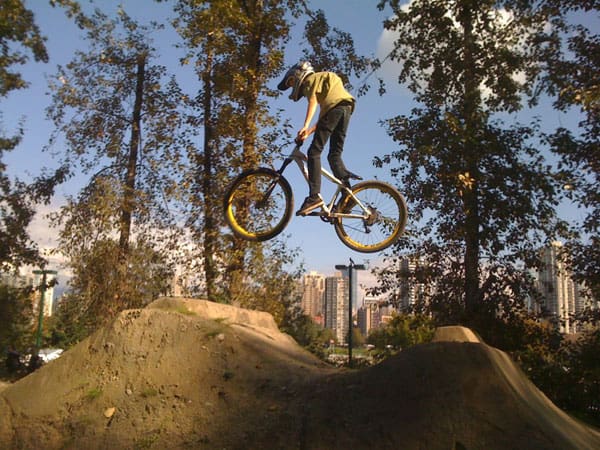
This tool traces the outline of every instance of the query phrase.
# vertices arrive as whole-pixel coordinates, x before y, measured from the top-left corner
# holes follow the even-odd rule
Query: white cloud
[[[390,55],[394,48],[395,43],[398,39],[398,33],[393,30],[384,29],[381,33],[377,42],[376,52],[375,54],[378,59],[383,62],[376,75],[384,81],[388,90],[392,89],[397,90],[406,95],[408,91],[407,89],[398,85],[398,77],[401,67],[399,62],[389,59]],[[411,0],[401,6],[400,9],[405,12],[409,10],[413,2],[418,0]],[[393,16],[389,18],[393,20]]]
[[[36,214],[29,226],[28,229],[29,234],[33,241],[36,242],[41,249],[56,247],[58,240],[59,230],[50,226],[50,222],[48,216],[50,213],[58,211],[62,204],[56,201],[54,201],[48,205],[42,205],[38,207]]]
[[[54,199],[50,204],[38,206],[36,214],[33,219],[28,228],[28,232],[30,237],[37,245],[41,254],[48,262],[47,269],[59,270],[59,279],[62,281],[71,276],[71,272],[65,267],[65,259],[63,255],[55,252],[58,243],[59,235],[59,229],[51,227],[48,215],[59,210],[64,203],[64,199],[59,199]],[[24,271],[28,271],[32,268],[25,268]]]

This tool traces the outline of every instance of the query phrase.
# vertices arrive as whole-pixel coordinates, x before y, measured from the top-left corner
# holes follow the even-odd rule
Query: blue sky
[[[8,98],[0,101],[0,110],[3,114],[1,124],[8,135],[21,123],[26,131],[22,145],[4,158],[10,172],[22,178],[38,174],[42,166],[55,167],[56,163],[50,154],[41,152],[52,131],[52,124],[45,119],[45,109],[50,103],[45,75],[55,74],[57,65],[64,65],[71,59],[75,50],[85,50],[86,44],[81,38],[82,34],[59,8],[51,8],[46,0],[25,0],[27,7],[32,10],[43,34],[48,37],[47,44],[50,60],[49,64],[31,63],[19,68],[24,77],[31,85],[28,89],[11,93]],[[388,93],[380,98],[375,90],[360,98],[349,128],[344,154],[344,159],[349,169],[362,175],[365,179],[377,177],[385,180],[387,176],[385,169],[375,169],[372,164],[373,157],[389,153],[395,145],[378,122],[395,115],[408,114],[412,106],[411,95],[394,82],[393,65],[387,65],[377,74],[387,79]],[[331,274],[335,264],[347,264],[350,257],[358,264],[370,259],[372,265],[376,265],[382,254],[365,255],[350,250],[339,241],[333,228],[314,217],[301,218],[294,216],[284,233],[289,236],[289,244],[293,247],[301,247],[306,269]],[[384,33],[382,23],[389,11],[380,11],[376,8],[377,0],[313,0],[313,5],[323,9],[332,25],[352,33],[359,54],[383,56],[390,47],[390,33]],[[169,4],[157,4],[149,0],[103,0],[97,2],[105,13],[111,14],[121,3],[128,14],[142,22],[152,19],[163,19],[172,15]],[[154,41],[161,55],[160,63],[176,73],[185,90],[193,93],[197,88],[197,80],[178,65],[179,51],[173,48],[177,35],[168,26],[164,36]],[[31,228],[31,232],[41,247],[52,247],[57,231],[49,229],[41,213]],[[272,103],[274,108],[283,107],[293,123],[300,127],[304,119],[305,102],[295,103],[287,100],[287,95]],[[549,129],[573,123],[576,118],[543,107],[538,111],[543,117],[545,127]],[[52,205],[40,212],[46,212],[61,205],[65,195],[76,193],[82,181],[75,179],[59,188]],[[307,187],[303,179],[294,173],[289,179],[294,190],[295,202],[297,208],[307,193]],[[293,39],[288,45],[286,60],[289,64],[296,62],[302,50],[300,39]],[[532,112],[524,112],[519,119],[524,121]],[[288,169],[291,175],[295,166]],[[576,210],[568,212],[577,216]],[[324,197],[329,192],[324,188]],[[278,80],[272,81],[274,87]]]

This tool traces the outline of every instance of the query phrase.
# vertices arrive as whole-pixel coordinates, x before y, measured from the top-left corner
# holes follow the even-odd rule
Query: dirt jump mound
[[[291,338],[279,331],[270,315],[205,301],[164,298],[141,310],[124,311],[115,321],[64,353],[61,357],[0,392],[0,449],[172,449],[487,449],[600,449],[600,433],[567,416],[535,388],[505,353],[484,344],[468,329],[457,327],[439,328],[435,342],[410,348],[376,366],[358,370],[332,368],[298,346]]]

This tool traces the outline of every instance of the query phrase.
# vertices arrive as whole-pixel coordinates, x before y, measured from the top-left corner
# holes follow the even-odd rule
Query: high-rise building
[[[33,291],[31,295],[31,300],[33,308],[33,319],[37,318],[39,305],[41,298],[41,291],[40,287],[42,282],[42,274],[29,274],[23,275],[16,273],[0,273],[0,284],[2,284],[17,288],[33,287]],[[43,304],[44,312],[44,316],[51,316],[55,312],[54,289],[56,273],[48,273],[46,276],[46,286],[44,290],[44,300]]]
[[[360,329],[362,334],[366,337],[373,328],[377,328],[381,323],[381,318],[380,309],[382,301],[374,297],[365,297],[363,306],[358,309],[357,317],[358,319],[358,326]]]
[[[362,307],[358,308],[357,313],[357,323],[362,335],[367,336],[369,331],[372,327],[372,318],[370,314],[370,310],[367,306],[363,305]]]
[[[324,304],[325,278],[322,274],[312,271],[304,276],[302,283],[302,298],[301,305],[304,313],[313,319],[317,323],[324,325]]]
[[[423,263],[419,258],[413,257],[404,257],[399,260],[399,275],[398,286],[395,294],[396,300],[395,305],[399,311],[409,311],[417,302],[422,301],[435,289],[435,284],[430,283],[426,284],[420,280],[420,273],[423,268]]]
[[[583,304],[578,298],[578,289],[574,282],[561,254],[562,246],[561,242],[554,242],[550,245],[542,250],[542,265],[538,273],[538,286],[543,298],[542,309],[549,319],[557,322],[561,332],[567,334],[577,332],[576,327],[573,321],[573,315],[579,312],[575,306]]]
[[[346,342],[349,328],[349,312],[348,280],[340,275],[325,278],[325,327],[333,330],[335,334],[337,341],[341,343]]]

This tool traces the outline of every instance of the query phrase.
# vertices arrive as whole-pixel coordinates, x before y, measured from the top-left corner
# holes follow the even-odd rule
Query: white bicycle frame
[[[337,186],[337,188],[328,205],[319,193],[320,198],[325,202],[322,208],[325,214],[313,212],[306,215],[333,217],[360,218],[364,218],[369,217],[371,213],[369,209],[353,194],[352,190],[344,186],[343,182],[336,177],[330,172],[321,167],[321,174]],[[346,191],[347,195],[353,198],[358,206],[363,210],[366,215],[352,214],[333,212],[334,204],[338,196],[342,191]],[[303,175],[307,183],[309,182],[309,177],[306,165],[307,157],[300,149],[300,145],[296,145],[291,154],[286,157],[282,166],[277,172],[282,176],[285,169],[293,160],[296,164]]]

